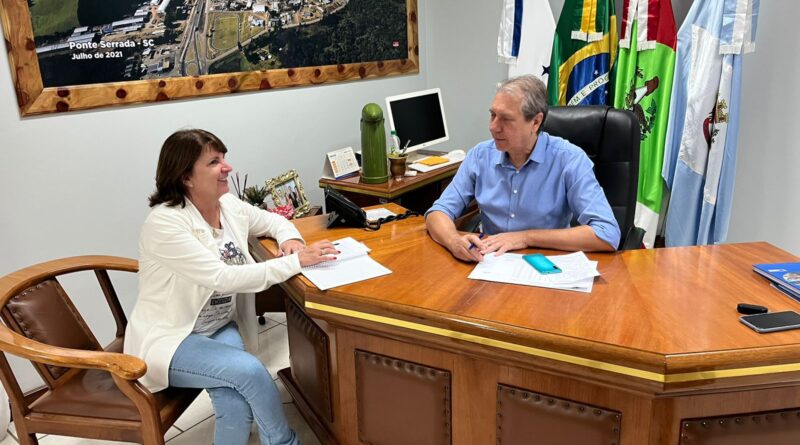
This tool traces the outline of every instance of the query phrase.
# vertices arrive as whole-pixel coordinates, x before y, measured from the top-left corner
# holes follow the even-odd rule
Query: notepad
[[[302,267],[302,274],[318,288],[324,290],[389,274],[391,271],[367,255],[371,249],[351,237],[347,237],[332,242],[340,252],[336,260],[322,263],[312,266]]]
[[[431,166],[432,166],[445,163],[450,161],[450,159],[444,157],[434,156],[430,156],[419,161],[416,163]]]

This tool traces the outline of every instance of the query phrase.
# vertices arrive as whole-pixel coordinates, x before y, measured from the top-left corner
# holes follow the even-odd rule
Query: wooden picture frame
[[[274,204],[278,207],[285,206],[291,203],[294,210],[292,217],[294,219],[302,217],[310,212],[311,206],[306,196],[298,174],[295,170],[291,170],[281,175],[266,182],[266,186]]]
[[[148,0],[0,0],[0,14],[18,105],[22,116],[89,109],[106,106],[163,101],[185,98],[336,82],[405,74],[419,73],[418,20],[417,0],[228,0],[158,0],[154,3]],[[336,60],[324,65],[287,67],[212,74],[188,74],[192,72],[191,63],[195,64],[195,72],[205,63],[209,69],[217,63],[224,67],[228,60],[207,58],[214,55],[214,37],[226,29],[227,40],[219,36],[220,47],[230,45],[230,38],[236,39],[236,49],[228,49],[228,55],[236,55],[242,67],[244,58],[249,66],[272,66],[272,46],[266,46],[268,60],[260,52],[265,48],[255,47],[256,57],[245,49],[262,36],[269,37],[275,25],[275,39],[285,38],[286,48],[312,46],[315,29],[325,30],[333,26],[330,37],[339,36],[337,25],[346,19],[323,21],[337,14],[362,14],[366,23],[368,11],[374,11],[366,6],[376,2],[394,2],[396,12],[405,3],[406,25],[405,43],[399,37],[388,42],[378,39],[362,41],[344,32],[341,45],[326,47],[334,50],[324,56]],[[84,28],[78,19],[79,13],[88,14],[89,6],[69,16],[66,22],[56,12],[49,15],[35,15],[39,28],[55,33],[35,37],[30,8],[40,4],[49,4],[48,11],[69,3],[81,5],[81,2],[93,3],[92,7],[119,3],[139,5],[135,13],[145,17],[129,27],[129,19]],[[100,63],[102,67],[114,66],[114,77],[124,65],[123,75],[160,75],[162,68],[176,71],[179,75],[160,78],[53,86],[52,75],[62,75],[59,69],[68,65],[62,52],[66,50],[70,63],[85,64],[67,70],[86,81],[88,76],[97,76],[93,70],[84,68]],[[214,9],[219,4],[232,5],[237,2],[249,5],[276,5],[279,10],[287,5],[300,9],[288,16],[293,21],[283,25],[275,23],[271,10],[264,14],[245,11],[245,18],[238,18],[231,37],[230,25],[223,26]],[[158,12],[159,4],[170,3],[187,16],[182,21],[164,18],[159,29],[159,14],[168,17],[170,9],[166,13]],[[339,60],[360,52],[367,59],[370,52],[399,54],[398,58],[383,60]],[[49,60],[44,65],[48,81],[44,81],[37,49],[63,59]],[[262,21],[261,26],[270,29],[257,34],[251,26],[259,17],[270,17],[269,22]],[[342,57],[337,52],[339,46],[350,48]],[[107,65],[105,59],[115,58],[120,65]],[[196,16],[203,18],[193,29],[190,25]],[[93,60],[85,61],[74,58],[81,55]],[[160,36],[153,39],[125,36]],[[314,16],[312,6],[319,8],[318,16]],[[149,55],[160,51],[159,60]],[[175,61],[173,65],[168,64],[170,53]],[[149,65],[149,58],[162,61]],[[195,43],[194,53],[189,43],[193,38]],[[209,6],[205,8],[194,9],[200,4]],[[250,36],[242,43],[242,34]],[[68,81],[59,77],[55,83]],[[276,64],[282,64],[280,58],[276,56]],[[154,51],[143,56],[149,48]],[[379,46],[375,51],[370,45]],[[306,54],[310,58],[318,56]],[[188,59],[193,54],[193,61]]]

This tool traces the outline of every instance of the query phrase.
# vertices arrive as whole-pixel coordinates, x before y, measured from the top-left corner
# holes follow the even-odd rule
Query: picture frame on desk
[[[293,211],[290,217],[284,214],[288,218],[294,219],[302,217],[310,212],[311,207],[301,183],[298,173],[294,170],[291,170],[279,176],[267,181],[266,186],[269,191],[269,194],[276,208],[287,208],[291,207]]]

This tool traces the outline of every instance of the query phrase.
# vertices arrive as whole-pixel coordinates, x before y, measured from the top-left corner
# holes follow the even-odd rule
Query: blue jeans
[[[244,345],[236,324],[231,322],[208,337],[200,334],[190,334],[179,346],[170,362],[169,377],[170,386],[207,389],[212,401],[216,419],[214,443],[218,445],[247,445],[253,419],[257,425],[262,445],[300,445],[295,433],[289,428],[283,412],[282,405],[276,384],[260,360],[244,350]]]

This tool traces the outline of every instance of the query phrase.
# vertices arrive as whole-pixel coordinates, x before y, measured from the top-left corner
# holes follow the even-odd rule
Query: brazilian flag
[[[612,90],[618,40],[614,0],[566,0],[557,24],[553,44],[548,83],[548,101],[550,105],[612,105],[614,99]]]

